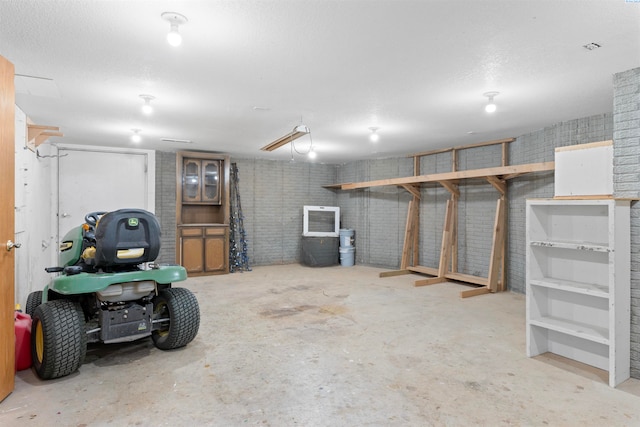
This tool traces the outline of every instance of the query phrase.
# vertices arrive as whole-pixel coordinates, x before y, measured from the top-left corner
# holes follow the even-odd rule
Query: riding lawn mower
[[[52,379],[73,373],[83,364],[88,343],[102,342],[107,344],[133,341],[150,336],[158,349],[167,350],[183,347],[193,340],[198,332],[200,320],[199,306],[196,298],[188,289],[172,287],[172,283],[187,280],[186,270],[182,266],[154,264],[160,249],[160,227],[154,215],[144,210],[136,209],[122,209],[110,212],[93,212],[85,215],[85,223],[69,231],[60,243],[59,266],[45,269],[50,273],[60,273],[41,291],[35,291],[28,295],[24,311],[32,316],[31,349],[34,368],[41,379]]]

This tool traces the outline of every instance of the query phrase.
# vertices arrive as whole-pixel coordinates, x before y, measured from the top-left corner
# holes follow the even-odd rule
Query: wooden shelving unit
[[[529,357],[549,352],[582,362],[609,372],[609,385],[614,387],[629,378],[630,372],[630,201],[608,199],[590,200],[540,200],[527,200],[527,251],[526,255],[527,283],[526,331],[527,353]]]
[[[529,173],[554,171],[555,166],[554,162],[514,165],[508,165],[507,145],[516,139],[513,138],[498,140],[413,154],[414,164],[414,176],[378,180],[362,182],[336,184],[324,187],[345,190],[351,190],[390,185],[401,187],[413,195],[409,202],[400,269],[381,273],[379,277],[385,277],[414,273],[435,276],[414,281],[414,286],[424,286],[453,280],[477,286],[472,289],[461,291],[460,296],[463,298],[506,290],[505,259],[505,247],[507,224],[507,181]],[[460,194],[459,186],[470,179],[484,181],[495,189],[498,193],[490,252],[488,277],[483,277],[460,273],[458,269],[458,247],[457,242],[458,210]],[[419,259],[419,223],[421,196],[421,185],[431,183],[436,183],[446,189],[451,195],[447,203],[438,268],[416,265]],[[494,145],[502,145],[501,166],[480,169],[458,170],[457,155],[458,151]],[[451,151],[452,165],[452,172],[432,174],[420,174],[420,161],[421,157],[437,154]]]
[[[176,262],[185,267],[190,275],[224,274],[229,272],[229,195],[230,161],[229,156],[211,153],[182,151],[177,153],[177,198],[176,202],[177,230],[177,241]]]

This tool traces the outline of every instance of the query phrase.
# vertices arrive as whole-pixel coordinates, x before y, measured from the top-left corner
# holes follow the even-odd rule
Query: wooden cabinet
[[[224,273],[228,272],[228,226],[223,225],[219,226],[182,226],[180,229],[180,264],[184,266],[189,274],[195,275],[202,274],[207,274]]]
[[[228,242],[229,226],[229,172],[230,162],[228,156],[210,153],[192,152],[178,152],[177,157],[177,224],[178,228],[177,255],[177,262],[184,266],[190,275],[220,274],[229,272],[229,246]]]
[[[609,371],[609,385],[614,387],[630,377],[630,201],[606,199],[592,200],[527,200],[527,309],[527,355],[531,357],[547,351]]]

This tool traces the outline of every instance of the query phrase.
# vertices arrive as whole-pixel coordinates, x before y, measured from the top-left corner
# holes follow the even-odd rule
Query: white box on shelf
[[[555,197],[559,198],[564,197],[596,196],[600,197],[613,195],[613,141],[603,141],[592,143],[555,148],[555,170],[554,175]]]

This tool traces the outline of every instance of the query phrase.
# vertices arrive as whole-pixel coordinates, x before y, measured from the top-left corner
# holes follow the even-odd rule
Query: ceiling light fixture
[[[142,139],[140,134],[141,130],[142,129],[138,129],[134,128],[132,129],[131,129],[133,133],[130,138],[133,143],[140,143]]]
[[[167,36],[167,41],[170,45],[175,47],[179,46],[182,42],[182,37],[179,31],[179,25],[183,25],[187,23],[188,19],[184,15],[174,12],[165,12],[161,14],[162,18],[170,23],[170,30]]]
[[[308,155],[309,159],[315,159],[317,156],[317,154],[312,145],[309,150]]]
[[[153,113],[153,108],[150,103],[151,101],[155,99],[155,97],[151,95],[146,94],[142,94],[138,96],[143,99],[145,103],[142,106],[142,111],[145,115],[149,115]]]
[[[497,108],[495,103],[494,101],[494,97],[499,95],[499,92],[495,91],[490,91],[492,92],[487,92],[482,95],[488,98],[488,102],[486,106],[485,105],[485,110],[487,113],[491,113],[495,112]]]
[[[300,137],[310,133],[310,131],[308,127],[302,124],[293,128],[291,132],[281,137],[269,144],[259,149],[265,151],[272,151],[283,146],[291,142]]]
[[[379,141],[379,134],[377,133],[378,127],[369,127],[369,129],[371,132],[370,136],[369,137],[370,141],[374,143]]]
[[[590,51],[597,49],[601,47],[601,45],[597,43],[592,43],[594,42],[583,45],[584,48]]]

